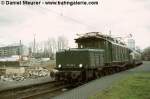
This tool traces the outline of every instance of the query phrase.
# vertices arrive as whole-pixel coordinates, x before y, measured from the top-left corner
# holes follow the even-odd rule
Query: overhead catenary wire
[[[69,21],[74,22],[78,24],[83,25],[87,27],[88,27],[88,30],[90,27],[90,30],[96,29],[97,27],[90,25],[84,22],[79,20],[80,18],[78,16],[78,19],[76,15],[76,18],[75,18],[68,16],[67,16],[61,12],[58,12],[53,10],[49,8],[43,7],[39,7],[42,9],[46,10],[55,14],[62,18],[67,19]]]

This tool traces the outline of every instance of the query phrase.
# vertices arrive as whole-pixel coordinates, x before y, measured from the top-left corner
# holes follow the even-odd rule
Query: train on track
[[[83,35],[76,39],[75,40],[78,45],[78,48],[73,48],[65,50],[60,51],[56,53],[56,65],[55,69],[59,71],[55,74],[55,79],[58,80],[62,80],[72,82],[80,82],[87,81],[106,75],[114,73],[128,69],[136,66],[137,65],[142,64],[141,58],[141,54],[135,51],[128,48],[125,43],[122,42],[108,35],[105,35],[101,33],[97,32],[91,32]]]

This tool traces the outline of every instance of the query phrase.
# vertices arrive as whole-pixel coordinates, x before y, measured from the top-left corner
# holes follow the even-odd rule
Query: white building
[[[127,44],[127,45],[130,49],[135,50],[135,40],[133,39],[128,39]]]

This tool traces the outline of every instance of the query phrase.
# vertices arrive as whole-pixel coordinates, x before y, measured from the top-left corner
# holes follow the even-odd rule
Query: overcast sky
[[[26,44],[31,41],[33,41],[33,34],[36,33],[36,40],[38,41],[47,40],[47,38],[58,37],[56,36],[63,35],[67,37],[69,41],[69,45],[72,45],[75,34],[80,33],[92,32],[93,31],[102,32],[106,34],[108,34],[109,30],[113,31],[112,32],[112,35],[126,36],[126,35],[131,33],[136,41],[136,45],[140,46],[142,49],[148,46],[150,46],[150,0],[99,0],[99,5],[91,6],[35,6],[1,6],[0,4],[0,45],[4,45],[9,43],[12,42],[16,42],[20,40],[20,39]]]

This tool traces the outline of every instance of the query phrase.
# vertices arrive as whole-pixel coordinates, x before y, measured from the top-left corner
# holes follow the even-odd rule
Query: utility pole
[[[109,35],[111,38],[111,30],[109,30]]]
[[[21,60],[22,56],[21,58],[22,54],[22,43],[20,39],[19,44],[20,44],[19,47],[19,61],[21,61]]]
[[[34,32],[33,36],[34,36],[33,48],[33,54],[35,54],[35,48],[36,42],[35,38],[36,34]]]

